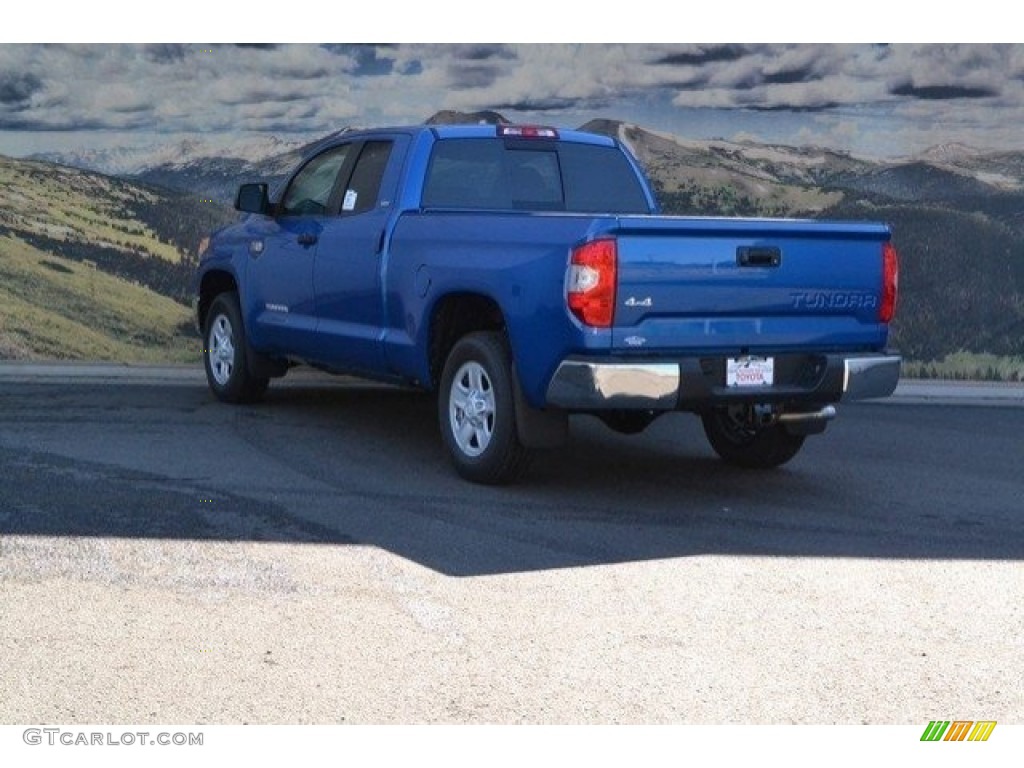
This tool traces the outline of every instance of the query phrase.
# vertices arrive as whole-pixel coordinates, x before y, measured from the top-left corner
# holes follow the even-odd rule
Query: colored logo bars
[[[997,723],[992,721],[931,721],[926,728],[921,737],[920,741],[987,741]]]

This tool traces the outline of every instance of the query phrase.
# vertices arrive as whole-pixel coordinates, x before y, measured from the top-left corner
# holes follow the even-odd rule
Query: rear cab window
[[[653,212],[632,164],[618,148],[568,141],[496,138],[448,138],[439,140],[434,146],[422,199],[423,206],[450,208],[645,214]]]
[[[369,141],[364,144],[354,169],[342,197],[341,212],[356,214],[373,209],[377,204],[382,180],[391,153],[392,141]]]

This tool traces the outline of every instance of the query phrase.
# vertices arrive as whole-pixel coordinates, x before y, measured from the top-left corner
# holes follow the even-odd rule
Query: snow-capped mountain
[[[875,194],[894,200],[951,200],[971,196],[1021,192],[1024,187],[1024,153],[986,151],[960,144],[940,145],[908,157],[884,159],[860,157],[849,153],[821,147],[776,145],[745,141],[687,139],[620,121],[601,119],[585,124],[582,129],[616,137],[628,145],[660,188],[671,193],[680,189],[726,187],[758,204],[765,213],[814,212],[835,203],[835,191],[846,190]]]
[[[662,194],[675,197],[676,207],[683,211],[781,215],[816,215],[836,204],[846,191],[896,200],[953,200],[990,194],[1019,193],[1024,187],[1024,152],[989,152],[958,143],[937,146],[912,156],[882,160],[821,147],[768,144],[748,140],[692,139],[618,120],[596,119],[581,127],[586,130],[617,137],[633,151]],[[284,178],[313,143],[257,134],[238,137],[193,136],[163,144],[76,152],[48,153],[37,158],[180,190],[201,198],[230,204],[240,183],[258,180],[277,182]],[[449,123],[509,122],[497,112],[465,113],[442,110],[424,121],[428,124]],[[735,199],[734,208],[722,205]]]
[[[137,176],[151,169],[181,167],[207,160],[240,159],[253,164],[304,146],[305,142],[263,135],[250,135],[239,137],[187,137],[165,143],[74,151],[39,153],[28,158],[48,161],[117,176]]]
[[[311,143],[297,140],[286,140],[274,136],[250,135],[230,138],[206,137],[184,137],[168,143],[118,148],[37,154],[32,158],[102,173],[184,192],[201,199],[231,204],[240,182],[256,180],[276,181],[288,173]]]

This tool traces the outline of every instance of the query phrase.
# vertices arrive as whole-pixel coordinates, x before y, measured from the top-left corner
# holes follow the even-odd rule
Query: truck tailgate
[[[616,236],[618,247],[618,285],[612,343],[615,351],[640,353],[749,353],[815,349],[820,350],[881,349],[886,342],[887,326],[878,319],[883,279],[882,246],[891,236],[886,226],[866,223],[787,220],[700,219],[640,216],[619,218]]]

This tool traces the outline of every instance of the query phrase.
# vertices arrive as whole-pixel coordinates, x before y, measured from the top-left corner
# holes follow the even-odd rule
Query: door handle
[[[742,267],[778,267],[781,265],[782,257],[781,249],[773,246],[754,247],[746,246],[737,247],[737,264]]]
[[[307,246],[315,245],[318,240],[317,235],[310,233],[302,233],[297,236],[297,241],[300,245]]]

